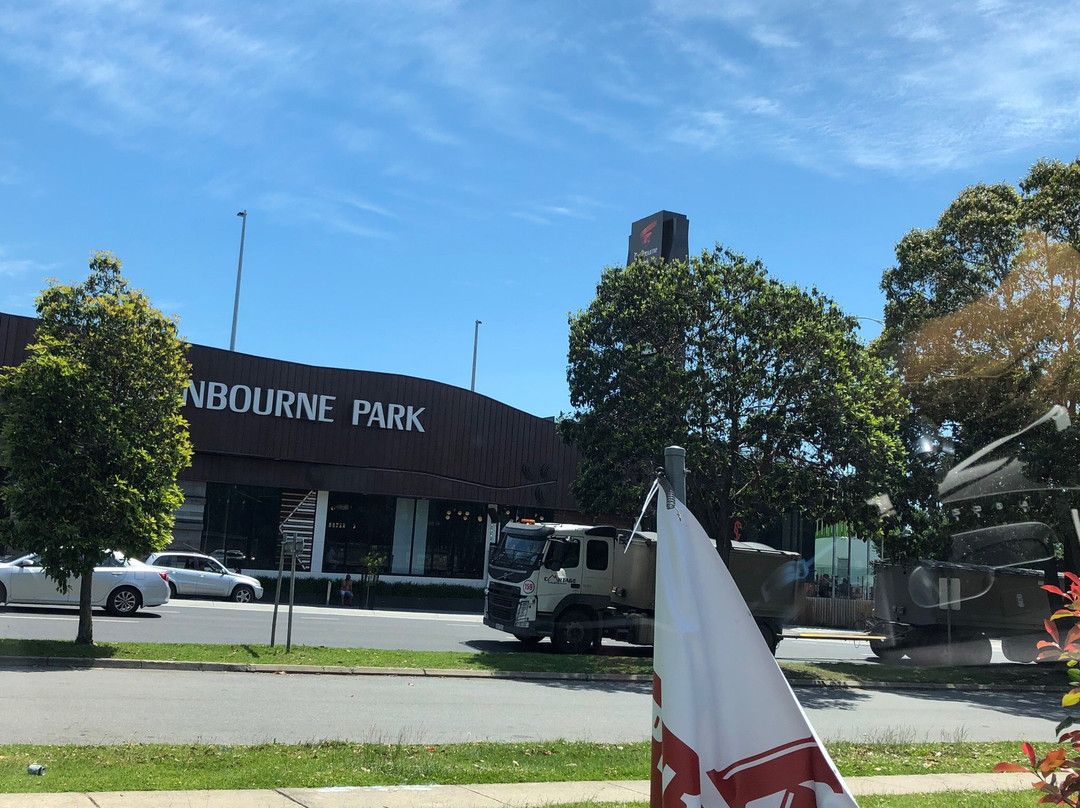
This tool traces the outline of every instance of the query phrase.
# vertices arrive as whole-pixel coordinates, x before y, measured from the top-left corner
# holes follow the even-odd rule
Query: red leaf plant
[[[1039,757],[1031,743],[1024,742],[1021,749],[1028,760],[1028,767],[1005,761],[993,767],[994,772],[1029,772],[1039,778],[1032,787],[1041,794],[1038,804],[1063,805],[1080,808],[1080,730],[1064,731],[1069,727],[1080,722],[1080,716],[1067,716],[1056,729],[1060,746]],[[1064,576],[1071,582],[1067,592],[1056,586],[1046,585],[1041,588],[1063,599],[1063,606],[1054,612],[1044,624],[1051,639],[1037,643],[1039,661],[1063,661],[1067,662],[1070,690],[1062,697],[1062,706],[1067,708],[1080,704],[1080,583],[1080,577],[1067,571]]]

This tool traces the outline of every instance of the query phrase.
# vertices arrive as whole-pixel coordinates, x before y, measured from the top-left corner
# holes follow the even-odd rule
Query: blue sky
[[[481,319],[476,391],[541,416],[569,410],[566,380],[567,313],[588,306],[602,267],[625,262],[630,223],[664,208],[688,215],[692,252],[721,243],[762,260],[777,277],[826,292],[854,315],[881,317],[880,275],[904,231],[930,225],[963,187],[976,182],[1017,181],[1041,156],[1072,161],[1080,151],[1080,6],[1047,2],[963,2],[604,0],[574,3],[320,0],[244,3],[119,0],[0,0],[0,304],[0,311],[28,315],[46,278],[81,279],[91,250],[110,249],[123,259],[127,276],[162,310],[180,317],[182,334],[195,343],[228,348],[241,225],[237,210],[249,211],[236,350],[304,363],[406,374],[469,387],[475,319]],[[863,333],[872,339],[879,326],[865,319]]]

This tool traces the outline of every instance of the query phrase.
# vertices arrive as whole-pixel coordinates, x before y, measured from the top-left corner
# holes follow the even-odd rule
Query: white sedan
[[[166,571],[150,567],[135,560],[130,560],[117,553],[107,553],[93,573],[92,604],[96,607],[102,607],[112,615],[131,616],[141,607],[154,607],[169,602],[170,592]],[[80,590],[79,579],[69,579],[67,593],[61,593],[55,582],[46,575],[37,554],[30,554],[0,565],[0,601],[7,604],[46,605],[78,605]]]

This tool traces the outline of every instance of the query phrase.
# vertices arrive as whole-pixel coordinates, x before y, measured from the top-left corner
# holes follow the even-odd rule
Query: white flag
[[[681,501],[668,509],[662,495],[658,502],[656,621],[654,655],[651,808],[858,808],[775,661],[733,579],[701,526]]]

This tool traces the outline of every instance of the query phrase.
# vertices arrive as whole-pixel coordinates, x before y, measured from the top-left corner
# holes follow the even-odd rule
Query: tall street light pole
[[[242,219],[242,228],[239,253],[238,267],[235,292],[230,343],[230,351],[235,351],[235,345],[237,325],[238,311],[240,296],[244,243],[246,231],[246,221],[247,213],[245,209],[236,214]]]
[[[477,320],[475,321],[474,334],[474,342],[472,366],[472,373],[470,390],[474,392],[475,390],[476,368],[477,360],[478,338],[478,330],[483,321]]]

